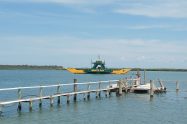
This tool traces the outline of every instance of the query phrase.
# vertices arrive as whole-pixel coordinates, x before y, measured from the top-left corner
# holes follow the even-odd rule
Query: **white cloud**
[[[86,5],[91,4],[95,4],[93,5],[98,4],[96,5],[103,4],[107,4],[112,3],[116,1],[120,1],[118,0],[101,0],[103,1],[99,0],[0,0],[1,3],[1,1],[6,2],[21,2],[28,3],[26,2],[33,3],[50,3],[65,4],[83,4],[81,5],[88,4]]]
[[[140,0],[142,1],[131,2],[128,4],[123,4],[123,7],[119,8],[116,9],[115,12],[124,14],[135,15],[151,17],[157,18],[159,17],[163,17],[180,18],[187,18],[187,1],[185,0],[152,0],[154,1]]]
[[[60,64],[66,66],[75,66],[79,67],[83,65],[89,65],[89,60],[92,58],[96,58],[99,54],[106,59],[108,66],[121,67],[126,67],[124,66],[133,67],[171,67],[182,68],[187,67],[185,63],[187,53],[186,49],[187,43],[185,42],[178,43],[178,42],[163,41],[157,40],[132,39],[84,39],[68,37],[16,37],[2,38],[1,36],[0,41],[1,45],[0,48],[1,50],[0,57],[6,55],[8,56],[2,61],[4,61],[10,57],[14,57],[11,59],[15,59],[19,56],[28,56],[28,58],[23,60],[27,61],[26,65],[33,60],[37,61],[33,64],[37,64],[38,61],[49,64]],[[9,62],[13,62],[16,60],[12,60]],[[41,59],[45,57],[45,60]],[[20,58],[20,63],[22,60]]]
[[[129,26],[129,29],[135,29],[139,30],[146,29],[171,29],[172,28],[173,30],[174,26],[173,28],[170,24],[170,26],[168,25],[136,25],[132,26]]]
[[[71,5],[76,8],[82,9],[84,11],[91,13],[95,13],[96,10],[97,12],[97,7],[104,5],[109,7],[108,11],[114,11],[115,13],[119,13],[123,14],[132,15],[144,16],[156,18],[164,17],[179,18],[187,18],[187,1],[185,0],[151,0],[153,1],[145,0],[0,0],[1,3],[1,1],[8,2],[21,2],[28,3],[26,2],[35,3],[48,3],[63,4],[71,6]]]
[[[138,30],[142,30],[157,29],[164,29],[172,31],[187,31],[187,26],[183,24],[176,24],[170,25],[172,24],[168,25],[170,24],[155,24],[149,25],[146,24],[142,25],[135,25],[126,27],[129,29]]]

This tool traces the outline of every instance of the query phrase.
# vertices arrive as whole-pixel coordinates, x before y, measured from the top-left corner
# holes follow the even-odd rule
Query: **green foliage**
[[[50,66],[46,65],[44,66],[40,66],[36,65],[38,66],[34,65],[0,65],[0,70],[64,70],[64,67],[62,66],[58,66],[54,65]]]

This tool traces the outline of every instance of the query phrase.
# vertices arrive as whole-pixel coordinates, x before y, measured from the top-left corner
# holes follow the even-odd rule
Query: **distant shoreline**
[[[64,70],[66,69],[62,66],[52,65],[41,65],[43,66],[35,65],[0,65],[0,70]]]
[[[165,68],[145,68],[147,69],[139,68],[132,68],[131,72],[132,71],[139,71],[137,70],[141,71],[145,71],[143,70],[148,71],[163,71],[176,72],[187,72],[187,69],[179,69]]]
[[[63,66],[51,65],[41,65],[43,66],[37,65],[0,65],[0,70],[66,70]],[[187,72],[187,69],[180,69],[164,68],[129,68],[133,70],[130,71],[145,71],[143,70],[148,71],[166,71],[175,72],[173,71],[178,72]],[[113,69],[122,69],[120,68],[110,68]],[[86,68],[79,68],[82,69],[88,69]]]

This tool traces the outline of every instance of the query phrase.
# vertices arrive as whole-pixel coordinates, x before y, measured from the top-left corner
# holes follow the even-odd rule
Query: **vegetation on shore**
[[[42,66],[36,65],[0,65],[0,70],[64,70],[64,67],[63,66],[51,65],[46,65]]]
[[[64,70],[66,69],[62,66],[52,65],[41,65],[43,66],[35,65],[0,65],[0,70]],[[174,71],[187,72],[187,69],[180,69],[164,68],[130,68],[132,72],[133,71],[145,71],[143,70],[148,71]],[[122,69],[120,68],[110,68],[113,69]],[[89,69],[87,68],[78,68],[81,69]]]

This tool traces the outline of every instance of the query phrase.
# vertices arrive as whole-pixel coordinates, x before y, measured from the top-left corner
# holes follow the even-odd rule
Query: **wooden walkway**
[[[2,108],[7,106],[8,105],[13,104],[17,104],[17,110],[20,111],[22,110],[22,103],[27,102],[25,103],[29,103],[29,110],[32,110],[33,106],[33,102],[34,102],[38,101],[40,109],[42,106],[42,101],[46,99],[50,100],[50,106],[54,106],[54,101],[55,97],[57,100],[57,104],[60,105],[61,103],[61,99],[62,97],[66,97],[67,103],[70,103],[70,97],[73,97],[74,102],[75,101],[77,100],[77,95],[82,94],[85,101],[86,99],[90,100],[90,95],[91,93],[95,93],[97,99],[101,96],[101,92],[104,92],[106,97],[110,96],[111,92],[116,92],[117,95],[122,95],[122,91],[127,92],[133,89],[134,88],[132,83],[138,79],[129,79],[125,78],[127,79],[115,80],[104,81],[92,82],[79,83],[78,84],[77,79],[74,79],[73,83],[63,84],[50,85],[25,87],[6,88],[0,89],[0,95],[3,93],[7,93],[7,91],[10,95],[10,91],[16,91],[17,93],[17,97],[15,98],[11,98],[10,100],[6,100],[0,99],[0,115],[2,112]],[[27,98],[22,97],[24,93],[24,92],[21,91],[28,91],[28,89],[30,89],[29,91],[39,91],[38,95]],[[151,88],[150,89],[150,97],[153,97],[154,92],[153,85],[154,81],[151,80],[150,83]],[[65,87],[70,85],[70,89],[73,89],[73,91],[62,92],[64,87]],[[176,91],[179,91],[179,81],[175,81],[176,83]],[[43,92],[44,88],[48,93],[48,95],[44,95]],[[80,85],[84,85],[84,89],[78,89]],[[56,91],[52,93],[50,92],[51,88],[55,89]],[[160,85],[163,86],[162,82],[168,82],[166,81],[161,81],[159,80]],[[118,84],[114,87],[111,87],[110,88],[111,84]]]
[[[71,102],[70,101],[70,96],[73,96],[74,101],[76,101],[78,93],[79,94],[83,94],[84,98],[84,100],[89,99],[90,99],[90,93],[96,93],[96,97],[100,97],[101,93],[101,91],[103,91],[105,92],[105,96],[109,96],[110,95],[110,91],[120,87],[118,87],[112,88],[108,87],[102,88],[101,85],[104,84],[109,86],[110,84],[117,83],[119,84],[121,82],[118,80],[113,80],[105,81],[93,82],[79,83],[78,84],[76,79],[74,79],[74,83],[64,84],[50,85],[40,86],[24,87],[6,88],[0,89],[0,93],[2,92],[17,91],[17,98],[15,98],[12,100],[3,100],[3,102],[0,98],[0,111],[2,111],[2,108],[8,105],[17,103],[18,105],[17,110],[20,111],[22,110],[22,103],[24,102],[28,102],[29,104],[29,110],[32,110],[32,103],[36,101],[39,101],[39,107],[42,107],[42,101],[45,99],[49,99],[50,101],[50,106],[53,106],[54,102],[54,98],[57,98],[57,104],[60,104],[61,102],[61,97],[67,97],[67,103]],[[30,90],[38,89],[39,91],[39,95],[37,96],[32,97],[28,98],[23,98],[22,95],[23,95],[22,90],[26,90],[28,89],[32,89]],[[50,95],[43,95],[43,89],[45,88],[49,88],[49,89],[46,90],[50,90],[50,88],[52,88],[56,87],[56,93],[54,93]],[[66,86],[73,86],[73,92],[67,92],[63,93],[61,89]],[[88,89],[79,91],[78,89],[78,85],[87,85],[87,88]],[[92,84],[93,85],[95,85],[95,89],[91,89]],[[122,90],[122,85],[120,85],[121,87],[120,86],[121,90]]]

